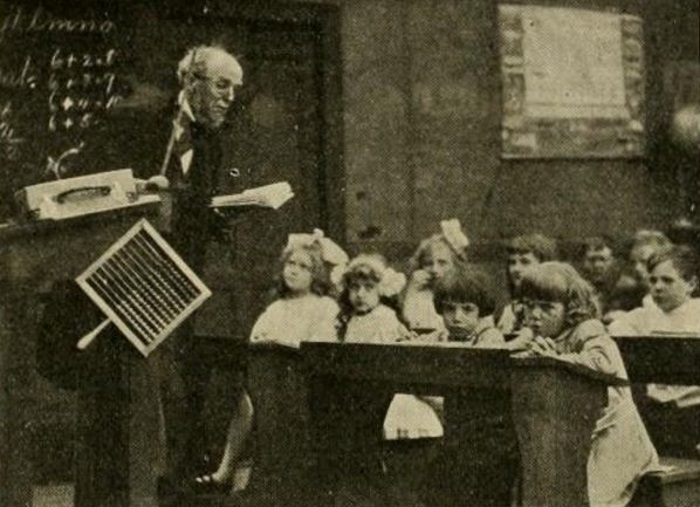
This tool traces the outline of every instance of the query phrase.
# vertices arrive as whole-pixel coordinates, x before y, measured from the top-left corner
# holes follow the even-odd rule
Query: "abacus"
[[[100,325],[78,342],[78,348],[85,349],[106,325],[112,322],[143,355],[147,356],[211,295],[210,291],[146,219],[141,219],[75,280],[79,286],[104,313],[108,317]]]

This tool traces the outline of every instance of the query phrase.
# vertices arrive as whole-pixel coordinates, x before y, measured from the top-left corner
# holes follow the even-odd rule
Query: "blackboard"
[[[178,89],[175,66],[189,48],[199,44],[217,44],[236,54],[250,77],[255,71],[235,48],[242,47],[240,20],[212,14],[207,6],[169,7],[152,5],[142,6],[127,1],[105,4],[98,2],[57,1],[40,4],[0,3],[0,189],[0,221],[18,215],[13,193],[25,186],[55,179],[132,167],[137,177],[147,177],[157,172],[165,153],[168,130]],[[245,94],[256,93],[253,86],[243,88],[231,111],[231,115],[241,114],[246,102]]]
[[[106,128],[108,113],[123,98],[124,90],[120,78],[124,57],[121,21],[115,12],[79,7],[60,6],[60,12],[39,4],[32,5],[4,3],[0,7],[0,161],[2,190],[0,212],[3,217],[11,213],[13,192],[23,186],[60,177],[78,175],[84,170],[71,163],[92,141],[93,137]]]

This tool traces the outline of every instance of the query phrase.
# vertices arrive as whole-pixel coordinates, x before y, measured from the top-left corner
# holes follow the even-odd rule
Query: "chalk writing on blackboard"
[[[36,87],[38,78],[32,71],[32,58],[29,54],[25,59],[20,69],[7,69],[0,66],[0,87],[9,88],[26,88],[33,89]]]
[[[4,157],[8,161],[14,161],[18,159],[20,152],[20,146],[25,140],[18,136],[12,124],[12,105],[10,100],[2,104],[0,102],[0,148],[2,151],[0,157]]]
[[[116,29],[116,25],[112,20],[82,19],[71,19],[54,15],[40,6],[31,11],[27,11],[19,6],[12,6],[8,15],[0,21],[0,42],[12,33],[23,34],[45,32],[98,34],[107,35]]]
[[[86,129],[101,122],[100,113],[111,109],[122,98],[115,90],[117,75],[114,68],[118,52],[113,48],[97,53],[73,52],[57,48],[52,55],[49,63],[50,71],[48,86],[49,90],[48,105],[50,113],[48,127],[50,133],[59,130]]]
[[[70,148],[66,150],[57,157],[47,156],[46,168],[45,169],[45,174],[52,175],[55,179],[59,179],[67,172],[66,167],[64,164],[64,160],[68,158],[79,154],[85,146],[85,142],[81,141],[79,145]]]
[[[51,2],[31,8],[13,4],[4,4],[0,10],[0,208],[0,215],[6,212],[12,193],[25,186],[48,180],[100,170],[100,161],[85,158],[88,150],[99,153],[98,145],[111,136],[109,111],[117,105],[127,91],[120,79],[126,60],[117,24],[108,11],[55,7]]]

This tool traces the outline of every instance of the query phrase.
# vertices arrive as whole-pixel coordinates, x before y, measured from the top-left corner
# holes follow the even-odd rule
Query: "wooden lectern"
[[[39,398],[38,387],[41,382],[36,369],[36,337],[38,308],[41,294],[58,281],[72,280],[143,216],[157,216],[157,205],[57,221],[44,221],[20,225],[2,225],[0,233],[0,505],[11,507],[31,507],[33,474],[31,458]],[[76,503],[77,507],[122,506],[137,505],[146,507],[157,505],[156,480],[163,454],[158,436],[162,432],[158,394],[153,389],[152,363],[142,357],[125,341],[97,343],[85,353],[92,366],[90,377],[78,375],[79,387],[78,440],[76,478]]]

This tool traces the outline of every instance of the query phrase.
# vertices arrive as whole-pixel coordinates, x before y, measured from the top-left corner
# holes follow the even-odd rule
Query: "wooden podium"
[[[0,231],[0,504],[6,507],[26,507],[32,505],[32,456],[39,398],[38,387],[42,382],[36,368],[36,334],[40,295],[58,281],[72,280],[140,218],[157,216],[157,204],[133,209],[58,221],[45,221],[21,225],[3,225]],[[152,363],[141,356],[125,341],[112,343],[95,343],[95,347],[85,352],[93,366],[93,376],[79,378],[78,412],[76,416],[78,441],[76,465],[76,505],[80,507],[156,505],[156,475],[162,462],[163,452],[157,437],[162,433],[158,395],[153,390]]]

